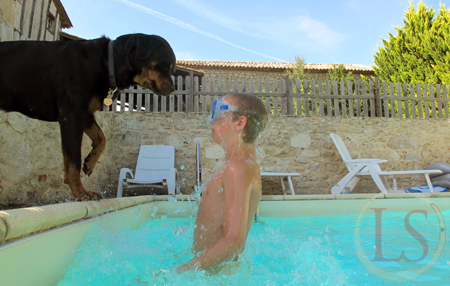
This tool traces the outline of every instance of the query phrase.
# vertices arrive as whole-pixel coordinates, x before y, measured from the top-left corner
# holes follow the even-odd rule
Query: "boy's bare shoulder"
[[[225,169],[225,173],[239,175],[246,175],[250,172],[252,172],[259,171],[259,167],[254,159],[238,159],[236,160],[230,160],[227,164]]]

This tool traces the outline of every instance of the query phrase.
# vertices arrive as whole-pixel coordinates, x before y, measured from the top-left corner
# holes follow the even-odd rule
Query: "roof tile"
[[[287,69],[292,67],[296,63],[276,62],[258,62],[236,61],[208,61],[186,60],[177,60],[177,65],[182,67],[191,68],[246,68],[259,69],[257,68],[266,69]],[[323,64],[305,63],[305,70],[327,70],[331,68],[337,64]],[[373,67],[357,64],[344,64],[346,70],[353,71],[373,71]]]

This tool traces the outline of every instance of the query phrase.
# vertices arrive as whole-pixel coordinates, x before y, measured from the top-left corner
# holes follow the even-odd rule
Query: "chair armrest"
[[[127,180],[127,175],[128,173],[131,177],[131,179],[134,179],[134,176],[131,169],[127,168],[122,168],[120,171],[119,180],[123,181],[121,182],[125,181],[126,178]]]
[[[387,160],[373,159],[353,159],[351,160],[344,160],[345,163],[374,163],[376,164],[381,163],[388,162]]]
[[[126,178],[127,174],[131,174],[131,179],[135,178],[132,172],[129,168],[122,168],[120,171],[118,183],[117,193],[117,197],[122,197],[123,189],[124,185],[126,188],[127,184],[127,180]]]
[[[180,190],[179,176],[176,168],[170,168],[170,178],[167,180],[166,185],[168,188],[169,195],[174,195],[179,194]]]
[[[179,177],[178,170],[175,168],[170,168],[170,172],[172,177],[171,179],[174,181],[175,185],[179,185]]]

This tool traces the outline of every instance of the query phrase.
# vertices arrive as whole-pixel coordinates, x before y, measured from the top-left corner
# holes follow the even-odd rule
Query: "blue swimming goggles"
[[[238,107],[226,104],[225,102],[219,99],[215,99],[214,104],[211,115],[208,117],[208,121],[211,122],[214,120],[215,120],[221,115],[227,112],[236,111],[238,110]]]

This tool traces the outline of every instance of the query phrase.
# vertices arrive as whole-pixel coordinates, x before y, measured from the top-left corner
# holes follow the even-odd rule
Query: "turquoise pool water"
[[[359,215],[342,213],[338,215],[322,216],[307,216],[280,218],[261,217],[253,225],[249,234],[245,250],[240,258],[241,266],[233,276],[218,275],[212,276],[207,273],[191,271],[179,274],[174,271],[177,266],[190,260],[193,256],[191,249],[195,218],[167,218],[149,219],[148,223],[138,229],[111,230],[110,225],[100,222],[92,224],[65,277],[58,285],[250,285],[400,285],[396,282],[381,279],[365,268],[358,257],[355,247],[355,226]],[[437,216],[429,212],[426,216],[420,213],[411,214],[408,224],[413,228],[405,228],[405,218],[407,214],[402,212],[383,212],[379,223],[377,224],[375,212],[369,213],[362,217],[359,225],[361,244],[364,254],[371,261],[376,258],[376,247],[382,247],[382,256],[390,261],[372,261],[377,267],[391,272],[417,268],[428,263],[438,246],[439,233],[446,230],[440,229]],[[401,285],[444,285],[449,282],[450,254],[447,244],[436,264],[428,271],[415,279]],[[392,261],[401,256],[402,250],[409,261]],[[376,229],[381,230],[381,240],[377,245],[376,236]],[[450,210],[441,214],[447,221],[450,217]]]

